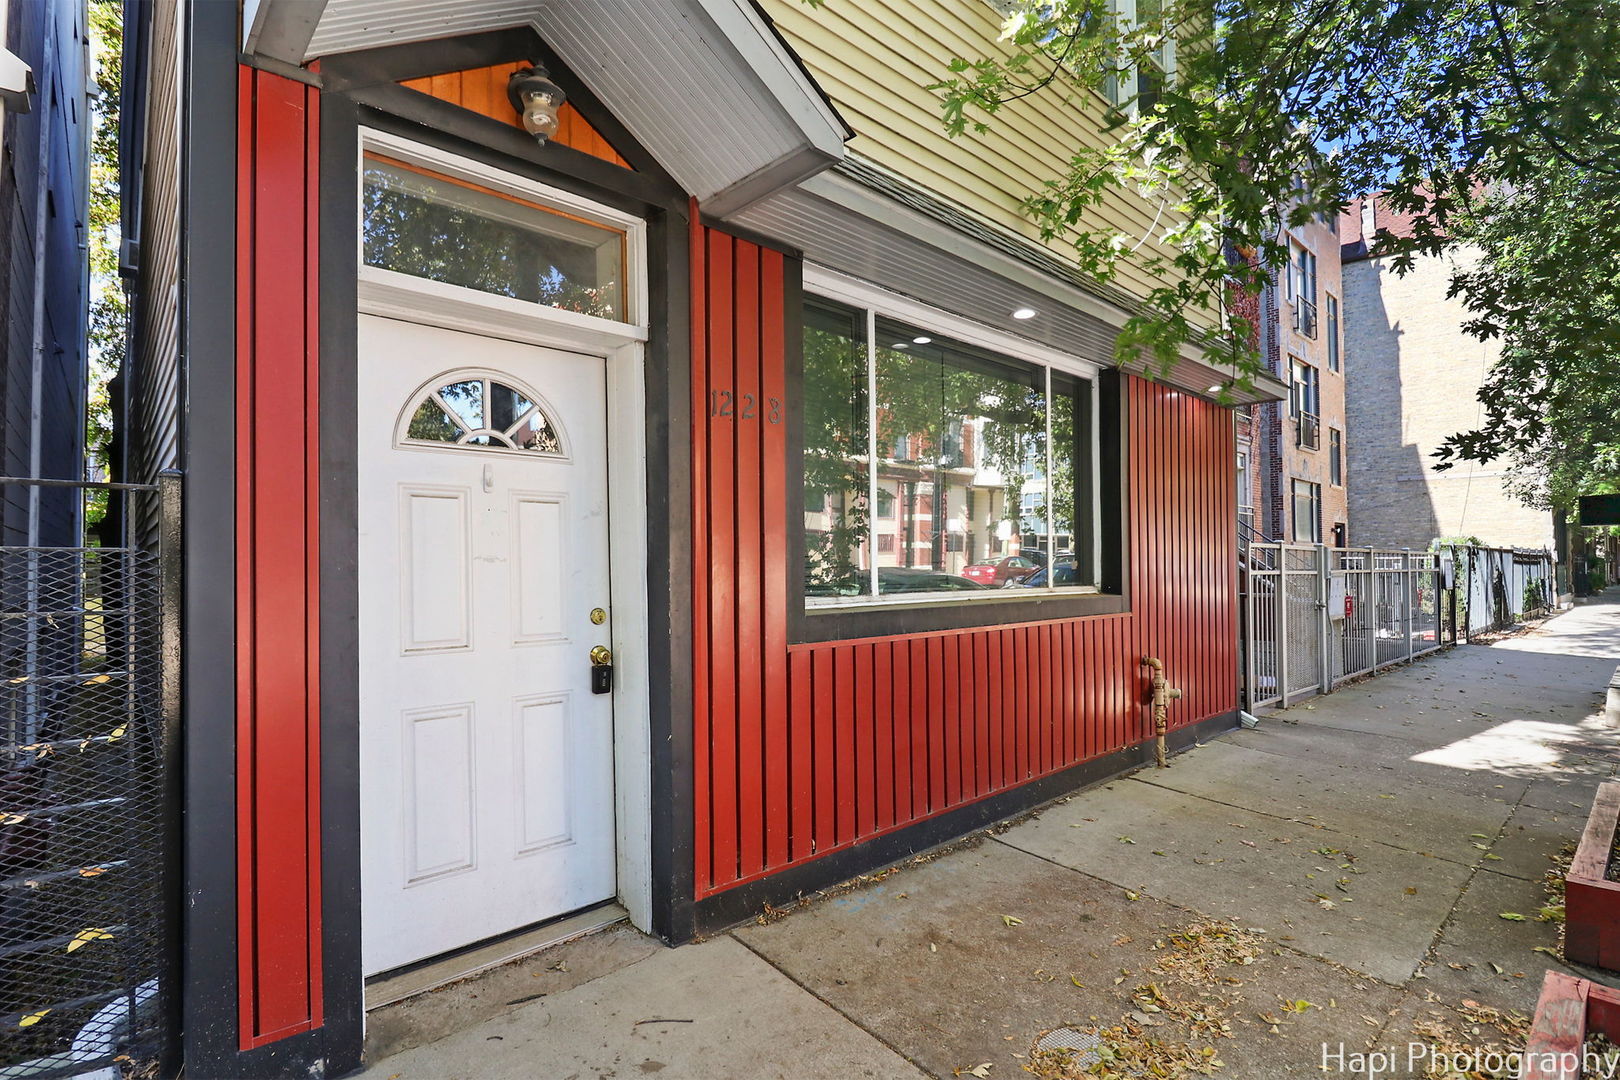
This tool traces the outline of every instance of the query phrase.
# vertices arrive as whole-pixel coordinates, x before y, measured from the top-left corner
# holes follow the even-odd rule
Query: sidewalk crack
[[[1189,792],[1136,775],[1129,778],[1164,791],[1170,791],[1183,796],[1242,811],[1273,820],[1297,824],[1315,830],[1342,836],[1354,837],[1357,841],[1374,844],[1383,847],[1469,869],[1479,869],[1478,865],[1431,852],[1425,852],[1354,833],[1326,824],[1320,824],[1274,813]],[[1510,818],[1517,803],[1509,811]]]
[[[933,1073],[900,1047],[879,1033],[863,1024],[852,1014],[818,993],[809,985],[732,931],[725,935],[748,951],[800,989],[836,1013],[854,1027],[863,1032],[905,1061],[925,1077],[933,1077]]]

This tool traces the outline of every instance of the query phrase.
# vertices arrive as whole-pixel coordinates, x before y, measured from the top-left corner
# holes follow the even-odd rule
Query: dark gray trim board
[[[181,280],[180,313],[182,394],[181,442],[184,471],[184,607],[182,619],[183,905],[180,981],[182,1052],[188,1074],[200,1076],[245,1075],[237,1046],[235,631],[234,501],[234,441],[236,309],[237,22],[234,4],[192,5],[185,42],[183,173],[181,181]]]
[[[350,92],[352,99],[382,113],[458,141],[452,148],[509,168],[522,162],[547,171],[563,182],[558,185],[581,194],[594,189],[597,199],[622,206],[629,204],[675,208],[686,201],[684,194],[653,177],[648,177],[555,142],[542,147],[520,130],[411,89],[391,85],[361,88]],[[415,137],[425,137],[419,132],[405,131]]]
[[[319,211],[319,434],[321,839],[323,986],[329,1067],[335,1075],[360,1068],[364,1026],[364,1007],[361,948],[361,847],[358,664],[358,526],[357,449],[352,436],[358,410],[356,228],[359,212],[355,183],[325,183],[328,177],[355,177],[358,169],[358,108],[340,94],[321,94],[320,169],[323,196]]]
[[[1143,768],[1154,761],[1154,743],[1151,739],[875,838],[707,898],[697,904],[697,933],[706,935],[722,931],[763,913],[767,905],[779,908],[854,877],[873,872],[962,837],[978,829],[1036,809],[1059,798]],[[1178,753],[1239,728],[1236,709],[1169,732],[1166,739],[1172,753]]]
[[[650,309],[663,315],[663,333],[656,326],[648,344],[645,369],[647,489],[649,719],[651,763],[651,878],[653,931],[667,941],[686,941],[692,934],[692,900],[695,884],[692,619],[691,384],[691,223],[686,213],[662,212],[648,217]]]

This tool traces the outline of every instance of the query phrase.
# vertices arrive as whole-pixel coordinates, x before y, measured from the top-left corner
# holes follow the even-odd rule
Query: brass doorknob
[[[612,655],[609,649],[605,646],[601,645],[597,645],[590,650],[590,658],[593,665],[609,665],[612,661]]]

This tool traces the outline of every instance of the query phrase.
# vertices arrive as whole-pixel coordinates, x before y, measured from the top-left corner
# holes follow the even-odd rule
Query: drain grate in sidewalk
[[[1099,1051],[1101,1041],[1098,1035],[1063,1026],[1041,1036],[1035,1046],[1036,1052],[1071,1051],[1076,1065],[1084,1070],[1102,1061]]]

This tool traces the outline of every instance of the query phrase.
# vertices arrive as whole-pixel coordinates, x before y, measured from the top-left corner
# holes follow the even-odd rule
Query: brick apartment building
[[[1462,301],[1446,295],[1457,263],[1476,257],[1464,246],[1445,257],[1420,256],[1411,272],[1398,276],[1389,257],[1369,257],[1368,248],[1379,229],[1401,236],[1410,224],[1377,200],[1355,200],[1341,217],[1345,377],[1349,392],[1348,425],[1357,438],[1348,446],[1350,472],[1358,479],[1349,494],[1358,544],[1421,549],[1438,537],[1474,536],[1487,545],[1554,548],[1553,514],[1528,507],[1506,491],[1502,465],[1467,462],[1437,473],[1433,454],[1449,435],[1472,428],[1481,416],[1477,392],[1500,351],[1498,342],[1483,342],[1462,330],[1467,314]]]
[[[1339,235],[1336,221],[1315,221],[1287,231],[1288,266],[1280,269],[1258,300],[1259,348],[1268,368],[1290,388],[1288,400],[1254,406],[1237,420],[1238,512],[1248,538],[1348,545],[1350,516],[1347,490],[1345,360]]]

